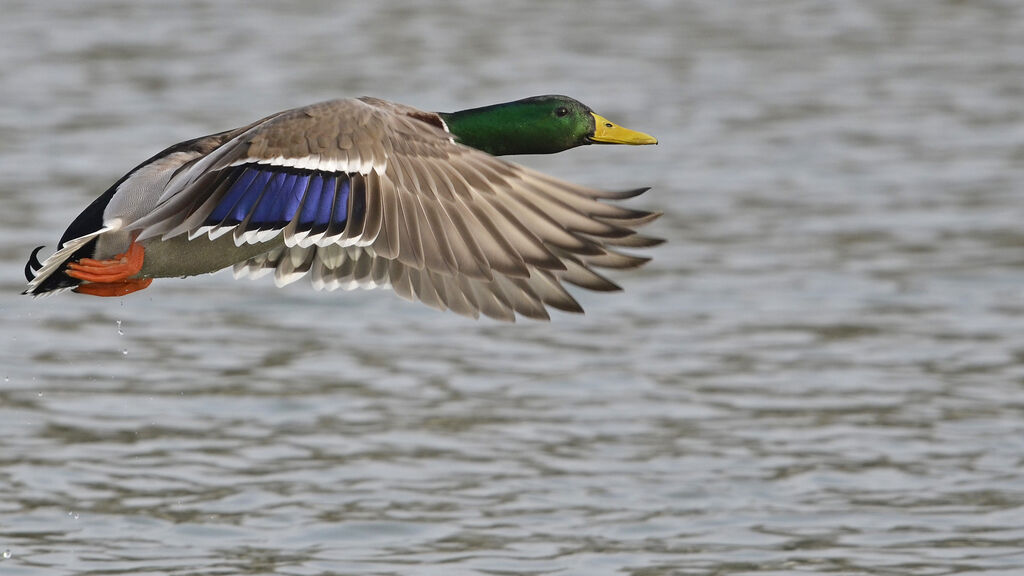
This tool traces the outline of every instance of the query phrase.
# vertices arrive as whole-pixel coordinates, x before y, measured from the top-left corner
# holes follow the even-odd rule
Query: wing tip
[[[650,190],[651,190],[651,187],[641,187],[637,188],[617,191],[604,191],[600,192],[599,197],[604,199],[613,200],[623,200],[633,198],[641,195]]]

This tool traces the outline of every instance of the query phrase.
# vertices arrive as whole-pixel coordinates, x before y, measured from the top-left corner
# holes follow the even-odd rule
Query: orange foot
[[[148,287],[152,282],[153,278],[145,278],[143,279],[133,279],[116,282],[96,283],[88,283],[77,286],[73,291],[83,294],[105,297],[119,297]]]
[[[152,278],[130,278],[140,272],[144,261],[144,248],[133,241],[126,252],[107,260],[98,260],[86,258],[68,264],[67,276],[88,282],[79,286],[74,290],[80,293],[106,297],[121,296],[146,288],[152,282]]]

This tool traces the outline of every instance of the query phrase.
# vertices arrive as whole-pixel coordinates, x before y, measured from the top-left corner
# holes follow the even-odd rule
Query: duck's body
[[[336,100],[278,113],[247,126],[174,145],[137,166],[97,199],[68,227],[55,253],[40,264],[33,255],[26,269],[29,295],[69,290],[114,297],[147,287],[153,278],[188,276],[234,267],[237,276],[273,272],[279,286],[309,275],[318,289],[390,286],[401,296],[468,315],[513,320],[516,314],[546,319],[546,306],[577,312],[581,309],[561,285],[562,281],[601,291],[618,288],[591,267],[627,268],[641,265],[647,259],[615,252],[613,246],[646,247],[659,241],[636,235],[634,229],[658,215],[617,207],[600,201],[626,198],[643,192],[606,193],[569,184],[496,158],[491,154],[547,153],[593,142],[644,144],[657,142],[648,136],[615,126],[577,102],[563,97],[542,97],[449,114],[431,113],[372,98]]]

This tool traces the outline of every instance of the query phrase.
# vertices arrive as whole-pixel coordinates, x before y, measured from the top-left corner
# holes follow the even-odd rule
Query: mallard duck
[[[35,249],[26,266],[27,294],[36,295],[68,290],[99,296],[121,296],[148,287],[154,278],[192,276],[233,266],[236,277],[272,274],[280,287],[308,275],[316,289],[391,287],[401,297],[470,316],[548,318],[547,307],[573,312],[583,311],[562,283],[600,291],[620,289],[593,268],[635,268],[650,259],[618,251],[656,245],[660,240],[636,234],[635,229],[661,215],[610,204],[647,191],[605,192],[571,184],[494,156],[555,153],[585,144],[657,144],[656,138],[613,124],[583,104],[566,96],[543,96],[451,113],[433,113],[370,97],[334,100],[276,113],[246,126],[172,145],[129,171],[72,221],[53,254],[40,263]]]

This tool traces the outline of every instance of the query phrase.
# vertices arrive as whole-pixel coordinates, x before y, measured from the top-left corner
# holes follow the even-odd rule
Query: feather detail
[[[119,228],[121,222],[114,222],[95,231],[66,241],[55,253],[45,259],[34,273],[34,277],[30,280],[24,294],[40,295],[36,290],[58,270],[62,270],[70,259],[76,252],[101,235]],[[61,286],[61,288],[69,288],[73,286]]]

